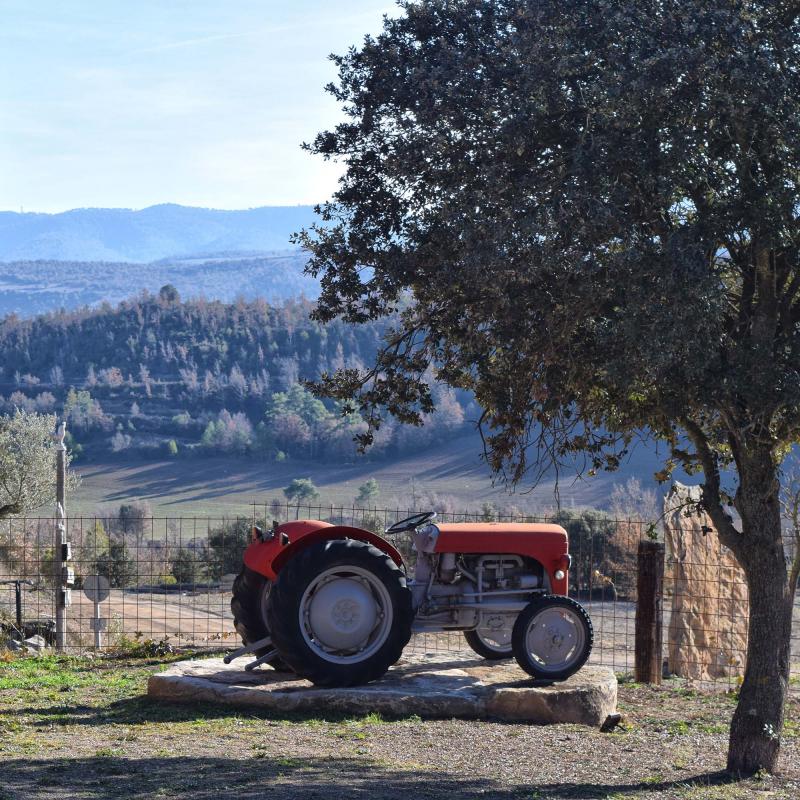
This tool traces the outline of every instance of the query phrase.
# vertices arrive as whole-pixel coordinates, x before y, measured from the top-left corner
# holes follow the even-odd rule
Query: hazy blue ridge
[[[0,212],[0,261],[61,260],[66,261],[149,262],[168,257],[213,253],[257,253],[288,250],[291,234],[314,223],[315,217],[312,206],[268,207],[231,211],[188,207],[172,204],[162,204],[140,210],[118,209],[76,209],[57,214]]]
[[[261,297],[275,302],[302,295],[312,299],[318,297],[319,282],[303,273],[307,257],[290,243],[291,235],[316,221],[312,206],[270,207],[229,211],[163,204],[136,211],[125,209],[77,209],[57,214],[0,212],[0,316],[11,313],[26,316],[106,302],[115,303],[144,291],[155,292],[166,283],[174,284],[182,296],[228,301]]]
[[[144,289],[154,294],[166,283],[173,284],[184,298],[197,297],[228,302],[241,298],[252,300],[260,297],[275,303],[303,295],[309,299],[316,299],[319,294],[319,281],[303,273],[308,254],[295,250],[268,254],[235,256],[218,254],[208,257],[166,258],[154,263],[60,261],[52,260],[21,261],[0,263],[0,317],[13,313],[24,318],[61,309],[73,310],[83,306],[95,306],[104,301],[113,304],[140,294]]]

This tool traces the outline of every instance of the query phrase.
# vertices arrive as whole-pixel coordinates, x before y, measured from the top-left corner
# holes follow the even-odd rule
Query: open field
[[[366,459],[350,464],[324,464],[295,460],[279,463],[270,463],[248,458],[208,458],[75,464],[82,478],[81,486],[69,501],[70,514],[90,515],[100,506],[113,506],[134,498],[148,500],[157,516],[223,516],[246,512],[250,503],[264,504],[274,497],[284,500],[282,490],[293,478],[310,477],[320,490],[322,503],[351,504],[360,485],[373,476],[381,486],[379,507],[407,506],[416,496],[418,508],[433,494],[449,497],[457,508],[473,507],[485,502],[493,502],[501,507],[516,506],[525,510],[552,509],[556,504],[556,479],[551,475],[532,491],[526,493],[523,486],[514,495],[493,484],[487,466],[480,461],[480,440],[473,434],[456,439],[445,447],[431,449],[393,461],[372,462]],[[656,455],[642,447],[615,473],[603,473],[595,477],[576,480],[573,473],[562,475],[557,487],[562,505],[606,507],[614,485],[636,475],[649,486],[657,463]]]
[[[215,800],[219,797],[309,799],[366,797],[381,800],[428,798],[523,800],[656,798],[666,800],[788,800],[800,794],[800,702],[789,701],[780,776],[732,782],[723,776],[728,723],[736,701],[732,695],[702,694],[671,681],[661,689],[622,683],[619,706],[625,717],[624,727],[609,735],[575,725],[538,726],[458,720],[422,721],[414,717],[389,721],[373,714],[360,718],[294,716],[274,717],[218,707],[157,705],[144,696],[147,677],[161,664],[132,660],[88,660],[47,657],[13,660],[0,665],[0,796],[4,800],[88,800],[160,797]]]

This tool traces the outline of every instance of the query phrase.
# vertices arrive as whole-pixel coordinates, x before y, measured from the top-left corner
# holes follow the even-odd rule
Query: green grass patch
[[[692,729],[689,723],[684,720],[671,721],[667,726],[667,732],[673,735],[686,735],[690,733]]]
[[[678,736],[695,734],[699,733],[713,735],[724,734],[728,732],[729,728],[728,724],[699,719],[691,719],[689,720],[676,720],[672,721],[667,724],[667,732],[672,735]]]
[[[85,660],[66,656],[46,655],[24,658],[18,658],[6,663],[0,676],[0,690],[40,690],[48,688],[61,689],[92,685],[96,680],[95,673],[89,669]],[[124,677],[116,675],[114,681],[124,681]]]
[[[125,773],[137,759],[163,759],[165,776],[182,758],[228,758],[229,753],[240,753],[250,777],[259,772],[280,776],[300,772],[306,781],[315,759],[298,758],[292,745],[299,741],[305,750],[318,741],[322,760],[344,753],[352,767],[423,772],[441,767],[428,759],[428,746],[399,757],[391,742],[415,740],[418,725],[427,741],[430,727],[443,726],[441,722],[424,722],[416,715],[393,717],[373,712],[361,716],[311,713],[280,714],[209,704],[172,704],[150,700],[146,695],[147,678],[181,655],[151,661],[126,657],[88,659],[49,655],[14,658],[0,666],[0,758],[20,762],[29,759],[56,760],[68,770],[71,759],[80,759],[93,780],[107,780],[109,775]],[[635,728],[627,739],[596,734],[580,726],[560,726],[560,731],[578,736],[596,736],[607,757],[613,759],[616,746],[639,747],[639,738],[649,737],[667,750],[662,761],[644,763],[625,779],[638,788],[629,792],[591,786],[573,788],[570,797],[637,797],[665,789],[657,785],[666,781],[672,797],[688,800],[733,800],[740,796],[732,785],[711,781],[705,784],[691,781],[698,746],[721,752],[724,740],[699,742],[703,734],[726,735],[730,716],[729,699],[722,695],[697,692],[684,686],[640,687],[631,684],[621,689],[621,699],[630,706]],[[508,739],[511,750],[521,750],[519,738],[532,731],[524,726],[477,723]],[[787,743],[800,737],[797,698],[790,699],[784,733]],[[191,789],[195,774],[185,776],[173,787],[178,794]],[[527,796],[536,789],[522,785],[513,797]],[[147,796],[159,797],[163,786],[151,786]],[[450,735],[449,723],[444,723],[441,736]],[[541,794],[550,798],[549,788]]]

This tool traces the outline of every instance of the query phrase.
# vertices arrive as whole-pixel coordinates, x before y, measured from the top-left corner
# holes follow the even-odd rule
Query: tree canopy
[[[513,481],[535,478],[544,465],[585,452],[594,467],[615,468],[637,434],[666,439],[672,452],[662,478],[677,464],[704,474],[703,504],[745,569],[751,589],[751,631],[748,670],[732,734],[730,768],[741,772],[773,767],[786,687],[791,606],[780,534],[778,464],[800,431],[800,291],[798,201],[800,166],[800,32],[797,3],[736,0],[427,0],[401,3],[403,15],[386,21],[383,32],[336,59],[340,80],[329,88],[346,113],[346,121],[318,136],[308,149],[347,165],[334,199],[320,209],[325,224],[301,235],[323,287],[318,318],[367,322],[399,311],[400,320],[371,370],[341,370],[322,379],[321,391],[357,405],[375,430],[382,408],[411,423],[434,405],[426,369],[453,386],[472,390],[481,405],[488,463]],[[730,465],[738,478],[729,498],[719,472]],[[737,527],[728,509],[731,499],[742,520]]]
[[[394,311],[409,288],[415,299],[363,398],[413,416],[430,398],[418,376],[433,361],[444,379],[476,390],[486,413],[492,463],[519,479],[529,464],[527,444],[538,422],[553,453],[587,447],[606,463],[616,461],[620,433],[645,426],[671,438],[680,419],[694,419],[717,438],[722,407],[735,416],[745,397],[755,404],[775,440],[794,438],[800,427],[797,316],[797,194],[800,78],[795,71],[797,34],[780,3],[678,2],[559,2],[431,2],[407,4],[405,17],[387,22],[385,33],[339,59],[341,82],[332,90],[352,119],[316,139],[314,151],[346,159],[348,170],[335,200],[322,210],[331,227],[306,237],[325,286],[319,315],[363,321]]]
[[[282,491],[289,502],[295,501],[299,504],[303,502],[310,502],[319,498],[319,492],[317,488],[310,478],[297,478],[292,480],[288,486]]]
[[[13,416],[0,416],[0,517],[29,513],[49,502],[55,503],[56,469],[56,452],[52,435],[55,429],[56,417],[18,410]],[[74,485],[75,477],[70,474],[69,479]],[[66,457],[69,464],[69,452]]]

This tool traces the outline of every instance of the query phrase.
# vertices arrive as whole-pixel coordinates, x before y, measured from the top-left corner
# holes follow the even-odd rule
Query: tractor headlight
[[[555,571],[554,575],[557,580],[562,580],[566,577],[566,573],[563,570],[559,569]]]

